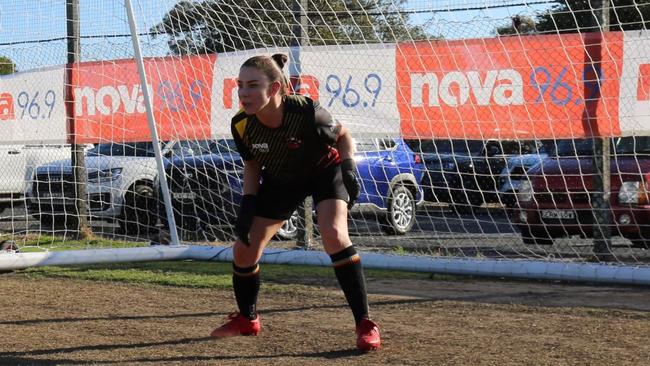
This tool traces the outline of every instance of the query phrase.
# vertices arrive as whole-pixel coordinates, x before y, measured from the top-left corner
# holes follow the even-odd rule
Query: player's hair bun
[[[279,67],[281,69],[283,69],[284,65],[286,64],[288,60],[288,56],[286,54],[278,53],[271,56],[272,58]]]

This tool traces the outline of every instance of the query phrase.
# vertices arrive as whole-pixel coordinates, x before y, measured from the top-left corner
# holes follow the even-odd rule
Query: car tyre
[[[416,204],[413,193],[406,187],[402,185],[396,185],[391,192],[388,201],[388,212],[381,218],[380,227],[386,233],[392,235],[403,235],[409,232],[415,223],[416,219]]]
[[[146,184],[136,184],[133,189],[128,191],[125,196],[124,203],[122,211],[122,215],[119,221],[120,226],[126,235],[132,235],[147,234],[149,230],[155,227],[157,217],[155,204],[156,202],[155,192],[153,188]]]

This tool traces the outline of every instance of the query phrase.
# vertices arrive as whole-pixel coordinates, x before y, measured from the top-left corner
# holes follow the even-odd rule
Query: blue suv
[[[416,210],[423,201],[423,194],[420,184],[425,168],[419,155],[415,154],[401,139],[382,138],[355,139],[357,152],[355,154],[361,185],[361,193],[356,205],[351,211],[351,215],[358,216],[369,212],[379,219],[380,228],[387,233],[401,235],[410,231],[416,220]],[[189,231],[204,230],[212,226],[228,226],[234,221],[242,192],[243,164],[232,140],[216,140],[209,154],[173,160],[166,170],[177,226]],[[287,239],[295,237],[299,218],[295,214],[280,231],[279,236]]]

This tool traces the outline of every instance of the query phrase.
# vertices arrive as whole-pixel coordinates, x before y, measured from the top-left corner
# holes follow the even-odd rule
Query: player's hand
[[[235,232],[237,236],[245,245],[250,246],[249,233],[255,213],[255,207],[256,195],[244,195],[241,202],[239,211],[235,225]]]
[[[356,165],[353,159],[347,159],[342,161],[340,166],[342,174],[342,179],[349,196],[348,209],[351,209],[355,202],[358,198],[360,194],[360,186],[358,182],[356,170]]]

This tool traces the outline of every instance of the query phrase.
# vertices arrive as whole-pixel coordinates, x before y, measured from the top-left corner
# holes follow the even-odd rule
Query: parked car
[[[2,167],[2,174],[0,174],[0,212],[8,207],[23,205],[25,198],[25,194],[33,174],[34,169],[38,166],[51,161],[67,158],[71,156],[71,148],[69,144],[28,144],[26,145],[0,145],[0,164]]]
[[[171,197],[175,220],[178,228],[184,231],[201,232],[209,238],[213,238],[218,227],[229,226],[234,222],[242,195],[243,163],[240,156],[237,152],[234,140],[228,139],[220,139],[211,142],[208,153],[191,157],[173,159],[166,169],[166,177]],[[169,228],[164,207],[160,206],[159,214],[164,227]],[[161,197],[159,201],[164,202]]]
[[[556,156],[547,158],[527,172],[529,180],[522,182],[519,193],[520,208],[516,216],[517,224],[521,232],[524,243],[531,244],[551,245],[554,238],[578,235],[582,237],[593,237],[593,214],[594,208],[591,203],[593,192],[593,179],[594,173],[592,140],[567,140],[559,143]],[[610,202],[611,227],[613,236],[621,236],[631,240],[633,245],[647,248],[650,244],[650,136],[612,138],[610,169],[611,187]]]
[[[423,182],[426,192],[425,196],[429,201],[448,203],[458,210],[467,211],[480,206],[484,203],[500,203],[500,175],[508,160],[515,156],[520,156],[536,150],[536,141],[512,140],[434,140],[431,147],[423,155],[427,169],[427,173]]]
[[[85,167],[87,174],[87,183],[86,187],[89,213],[92,218],[117,222],[126,233],[135,234],[147,232],[155,226],[157,217],[156,206],[157,196],[154,184],[158,172],[154,156],[153,142],[101,143],[86,152]],[[70,159],[62,159],[39,167],[35,170],[32,181],[27,190],[28,202],[28,211],[41,222],[44,227],[65,226],[76,226],[77,211],[74,199],[74,185],[73,170]],[[169,141],[161,144],[162,153],[167,158],[200,154],[208,150],[209,141]]]
[[[360,177],[361,194],[351,214],[359,215],[370,212],[379,219],[382,229],[388,233],[403,234],[411,230],[416,220],[416,209],[422,202],[422,192],[419,184],[421,180],[424,168],[420,158],[401,139],[389,139],[373,138],[356,141],[357,152],[355,156]],[[243,163],[231,140],[218,140],[212,148],[211,154],[182,159],[175,159],[167,168],[167,177],[174,208],[175,218],[178,226],[187,230],[204,230],[212,226],[229,225],[234,221],[242,193]],[[282,228],[279,235],[284,238],[295,238],[299,218],[295,214]]]
[[[412,149],[420,154],[425,164],[426,170],[421,184],[424,192],[424,199],[429,202],[446,203],[466,202],[466,198],[461,184],[462,180],[460,173],[457,168],[458,165],[471,160],[471,156],[478,155],[483,147],[483,142],[479,140],[410,140],[409,145]]]
[[[517,196],[521,184],[526,178],[528,169],[540,163],[549,155],[549,153],[555,150],[555,140],[541,140],[529,145],[533,149],[522,151],[522,155],[514,155],[506,160],[505,165],[500,174],[499,181],[500,186],[499,191],[499,200],[505,207],[509,208],[518,207]]]

